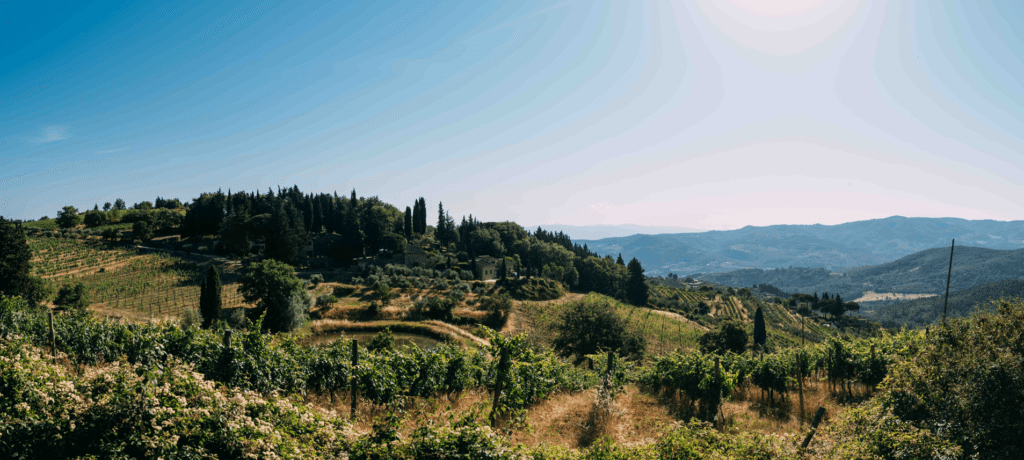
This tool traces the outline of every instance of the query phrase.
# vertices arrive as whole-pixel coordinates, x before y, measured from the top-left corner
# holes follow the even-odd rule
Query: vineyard
[[[37,274],[57,285],[68,283],[83,283],[93,308],[111,313],[123,312],[135,317],[174,317],[198,308],[199,286],[203,269],[198,263],[160,253],[147,253],[131,249],[109,247],[98,241],[46,238],[29,238],[29,244],[35,255],[33,262]],[[224,307],[248,306],[237,290],[237,284],[228,282],[224,285],[222,293]],[[229,281],[236,277],[231,266],[221,268]]]

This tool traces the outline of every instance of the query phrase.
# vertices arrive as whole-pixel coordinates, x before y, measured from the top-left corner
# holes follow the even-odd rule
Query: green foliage
[[[370,341],[367,345],[367,349],[371,351],[394,350],[395,346],[395,341],[394,336],[389,327],[377,333]]]
[[[32,275],[32,253],[23,229],[20,225],[12,221],[7,220],[0,216],[0,294],[10,296],[21,296],[34,305],[44,300],[51,292],[47,284],[40,279]]]
[[[964,449],[948,438],[938,435],[934,431],[921,427],[895,416],[876,401],[871,401],[860,407],[847,408],[828,424],[825,429],[834,442],[817,448],[821,457],[841,460],[850,459],[880,458],[889,459],[951,459],[962,458]],[[977,458],[1012,458],[1014,457],[981,456]]]
[[[498,286],[502,288],[503,292],[508,294],[513,298],[521,300],[550,300],[557,299],[565,295],[565,288],[562,283],[553,280],[540,278],[518,278],[514,279],[510,278],[497,282]]]
[[[387,283],[382,281],[378,281],[374,286],[374,293],[376,298],[381,301],[382,304],[385,305],[389,304],[393,296],[390,288]]]
[[[253,263],[247,268],[245,275],[239,278],[239,291],[247,302],[254,303],[267,315],[267,327],[273,331],[290,331],[304,320],[303,316],[308,310],[308,306],[304,307],[306,300],[301,296],[308,296],[303,289],[301,280],[295,276],[293,268],[289,265],[273,259],[269,259]]]
[[[153,237],[153,230],[150,226],[148,222],[144,221],[138,221],[133,224],[132,229],[132,233],[134,238],[138,239],[144,242],[149,242]]]
[[[889,378],[883,383],[884,394],[879,398],[883,408],[902,421],[931,432],[958,445],[966,455],[981,458],[1014,458],[1024,451],[1024,400],[1024,319],[1024,301],[1017,299],[995,301],[996,314],[979,314],[969,319],[948,320],[946,325],[933,328],[913,359],[895,363],[889,370]]]
[[[70,206],[65,206],[58,213],[56,220],[57,223],[60,228],[73,228],[82,222],[82,218],[79,214],[77,208]]]
[[[721,354],[728,352],[739,354],[745,352],[748,342],[748,335],[743,325],[737,321],[733,320],[729,320],[722,323],[718,330],[713,331],[709,331],[702,336],[699,341],[702,350],[708,353],[714,353]]]
[[[755,312],[754,328],[753,333],[753,343],[756,345],[765,346],[767,335],[763,312],[759,306]]]
[[[116,359],[107,365],[82,374],[54,364],[38,349],[17,341],[1,340],[0,348],[0,391],[4,396],[0,401],[0,458],[242,458],[256,455],[298,459],[333,457],[342,453],[344,446],[338,432],[347,426],[347,422],[276,396],[266,397],[234,388],[219,388],[198,374],[182,358],[169,357],[161,363],[135,365]]]
[[[220,274],[212,263],[209,267],[200,287],[199,310],[203,318],[203,328],[209,327],[215,321],[220,319],[223,302],[222,301],[222,285],[220,279]]]
[[[625,287],[626,297],[629,302],[635,305],[642,306],[647,304],[649,297],[649,292],[644,274],[644,270],[637,259],[633,258],[627,265],[628,276]]]
[[[108,213],[96,210],[87,211],[84,217],[84,222],[87,227],[92,228],[102,226],[108,224],[110,221]]]
[[[83,311],[89,306],[89,300],[83,283],[75,283],[70,285],[64,285],[58,290],[57,295],[53,302],[56,305],[68,309]]]
[[[415,301],[413,309],[414,313],[418,316],[446,321],[452,321],[452,311],[458,303],[452,298],[425,297]]]
[[[791,450],[770,441],[770,437],[753,434],[731,435],[717,431],[710,424],[696,420],[674,426],[657,440],[655,447],[658,459],[696,460],[701,459],[749,459],[766,460],[803,458]]]
[[[612,351],[632,359],[642,358],[646,345],[646,339],[640,332],[634,329],[617,314],[615,301],[604,296],[592,294],[583,299],[567,303],[560,318],[553,327],[558,332],[552,344],[558,354],[565,357],[575,357],[579,360],[588,355]]]

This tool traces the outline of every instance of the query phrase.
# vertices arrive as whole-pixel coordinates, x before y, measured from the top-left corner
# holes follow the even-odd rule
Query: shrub
[[[309,279],[310,283],[314,286],[316,286],[321,283],[325,281],[322,274],[312,274]]]
[[[370,341],[367,345],[367,349],[371,351],[393,350],[395,346],[395,341],[394,336],[389,327],[377,333]]]
[[[331,305],[337,302],[337,297],[331,294],[322,294],[316,297],[316,306],[320,307],[324,306]]]
[[[72,285],[65,285],[60,288],[53,302],[54,304],[67,309],[77,310],[81,311],[86,309],[89,305],[89,301],[85,290],[85,286],[81,283],[76,283]]]
[[[196,309],[186,308],[179,314],[179,324],[182,329],[186,329],[194,327],[200,327],[203,322],[203,318]]]
[[[746,331],[741,323],[734,320],[728,320],[721,325],[718,330],[713,331],[709,331],[700,337],[699,342],[702,351],[709,353],[723,354],[728,351],[738,354],[743,353],[746,349],[749,340]]]
[[[577,360],[581,360],[587,355],[611,351],[616,351],[621,355],[636,359],[642,358],[646,345],[644,336],[630,326],[616,312],[616,302],[608,297],[595,294],[591,294],[583,299],[567,303],[560,317],[552,326],[557,333],[552,345],[558,354],[565,357],[575,356]]]
[[[444,321],[451,321],[452,317],[452,311],[455,307],[457,303],[452,299],[443,299],[435,297],[425,297],[417,300],[414,304],[414,311],[417,315],[434,319],[438,319]]]

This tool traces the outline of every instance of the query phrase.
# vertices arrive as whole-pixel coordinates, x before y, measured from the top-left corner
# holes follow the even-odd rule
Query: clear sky
[[[16,218],[51,216],[68,203],[83,210],[121,196],[129,203],[161,197],[190,200],[206,190],[263,190],[296,184],[305,191],[371,194],[403,208],[422,195],[433,208],[441,200],[455,217],[471,213],[482,220],[512,220],[525,224],[633,224],[728,230],[746,225],[837,223],[896,215],[1008,220],[1024,220],[1024,2],[779,0],[667,1],[513,1],[189,2],[7,1],[0,6],[0,215]]]

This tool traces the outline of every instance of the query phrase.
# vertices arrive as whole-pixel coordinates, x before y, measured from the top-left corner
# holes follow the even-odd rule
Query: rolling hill
[[[1024,221],[969,220],[953,218],[913,218],[894,216],[887,218],[853,222],[836,225],[777,225],[762,227],[748,226],[738,230],[672,234],[637,234],[632,236],[576,241],[602,255],[621,255],[628,260],[634,256],[641,261],[649,275],[719,273],[744,268],[822,267],[834,272],[886,263],[926,249],[947,247],[954,237],[959,245],[996,249],[1024,249]]]
[[[901,258],[895,261],[872,266],[847,269],[838,272],[822,268],[744,269],[724,273],[699,275],[701,280],[737,287],[748,287],[758,284],[768,284],[787,292],[819,293],[823,292],[838,293],[846,300],[855,300],[866,292],[910,294],[940,294],[944,292],[949,261],[949,247],[924,250]],[[954,252],[951,282],[951,290],[962,290],[985,284],[1012,279],[1018,279],[1024,276],[1024,249],[1002,250],[964,246],[957,246]]]
[[[944,300],[944,294],[933,297],[893,302],[863,302],[858,316],[874,321],[878,321],[887,326],[902,325],[917,327],[937,322],[941,319]],[[967,316],[979,308],[983,310],[989,308],[988,301],[1003,297],[1024,297],[1024,279],[1011,279],[984,284],[961,290],[951,291],[949,296],[947,317]]]

